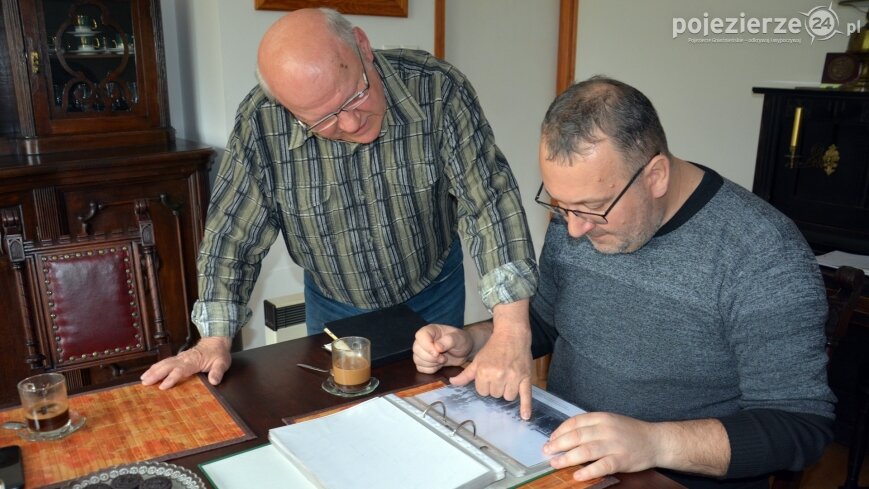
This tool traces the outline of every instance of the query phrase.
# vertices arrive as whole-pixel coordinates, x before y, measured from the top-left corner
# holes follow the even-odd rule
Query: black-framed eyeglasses
[[[595,224],[608,224],[607,216],[632,185],[646,167],[657,154],[656,152],[643,166],[638,169],[618,195],[603,213],[596,213],[572,209],[568,209],[555,205],[549,203],[548,200],[553,200],[546,194],[545,201],[540,198],[545,189],[542,182],[534,199],[536,202],[550,211],[565,217],[570,214]]]
[[[362,65],[362,75],[364,84],[364,88],[356,93],[342,104],[339,109],[323,117],[317,121],[309,125],[297,119],[297,123],[306,131],[321,132],[328,130],[338,122],[339,115],[343,112],[348,112],[356,109],[364,103],[368,99],[370,85],[366,70],[365,64],[357,44],[356,48],[357,54]]]

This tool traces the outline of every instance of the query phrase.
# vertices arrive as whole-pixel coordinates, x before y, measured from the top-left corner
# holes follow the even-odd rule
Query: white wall
[[[534,203],[533,198],[540,183],[537,161],[539,126],[545,111],[555,95],[559,0],[447,0],[446,5],[445,58],[465,73],[474,85],[485,113],[493,128],[497,144],[507,158],[519,185],[537,256],[542,246],[547,218],[546,211]],[[466,324],[490,317],[478,296],[476,268],[466,258]]]
[[[526,208],[537,216],[535,244],[541,246],[544,213],[538,212],[531,200],[540,180],[536,168],[536,133],[542,114],[554,93],[558,0],[529,2],[521,0],[448,1],[447,8],[447,58],[468,75],[478,91],[501,148],[511,162],[519,179]],[[262,34],[283,12],[255,11],[250,0],[162,0],[172,123],[179,138],[198,140],[219,149],[223,148],[232,125],[236,107],[254,83],[255,52]],[[405,18],[349,16],[351,21],[365,30],[375,47],[402,45],[434,51],[434,2],[430,0],[409,0],[409,16]],[[267,298],[303,291],[301,269],[289,260],[283,241],[279,239],[266,258],[250,303],[255,313],[251,323],[242,330],[245,349],[264,344],[262,301]],[[469,277],[467,322],[488,316],[476,292],[476,271],[472,263],[466,259],[466,273]],[[519,69],[523,60],[528,60],[523,70]]]
[[[671,150],[677,156],[709,166],[747,189],[752,187],[763,96],[751,94],[753,86],[815,86],[819,85],[826,52],[845,51],[848,37],[838,34],[827,40],[812,40],[808,33],[782,35],[776,34],[709,35],[708,38],[793,38],[802,40],[800,44],[767,44],[741,43],[691,44],[688,39],[704,36],[686,33],[673,39],[673,18],[704,18],[705,12],[711,17],[776,17],[805,19],[803,15],[818,6],[826,8],[831,4],[826,0],[657,0],[652,2],[629,0],[580,0],[576,76],[579,81],[595,74],[605,74],[635,86],[650,98],[659,112]],[[858,22],[866,17],[856,9],[834,5],[843,33],[847,23]]]
[[[825,2],[817,0],[657,0],[648,3],[634,0],[580,0],[577,57],[577,80],[601,72],[635,85],[652,99],[659,111],[674,154],[709,166],[749,189],[752,184],[762,99],[750,89],[775,82],[789,86],[818,84],[826,51],[844,51],[847,41],[843,35],[811,43],[808,35],[752,37],[800,37],[801,45],[689,44],[687,34],[672,39],[672,19],[709,16],[798,17]],[[446,4],[446,58],[464,72],[474,84],[500,146],[518,179],[536,249],[541,246],[547,217],[531,200],[540,181],[536,158],[539,123],[554,95],[557,46],[558,0],[449,0]],[[172,123],[181,138],[198,140],[218,148],[223,148],[239,101],[254,84],[255,52],[262,33],[283,13],[254,10],[250,0],[162,0]],[[375,47],[403,44],[433,51],[433,0],[409,0],[409,18],[353,16],[349,19],[366,31]],[[243,333],[245,348],[263,344],[263,299],[303,291],[301,270],[290,261],[280,239],[267,257],[250,303],[256,314]],[[468,285],[466,322],[487,317],[476,293],[476,268],[466,259]],[[864,18],[858,10],[835,6],[841,26]]]

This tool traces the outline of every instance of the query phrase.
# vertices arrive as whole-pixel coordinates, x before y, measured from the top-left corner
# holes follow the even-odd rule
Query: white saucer
[[[339,390],[335,384],[332,376],[331,375],[325,380],[324,380],[321,387],[328,393],[341,397],[349,398],[362,396],[372,393],[379,385],[379,381],[376,377],[371,377],[367,385],[359,391],[353,393],[349,393]]]
[[[57,440],[65,437],[75,432],[85,424],[87,418],[70,409],[69,414],[69,420],[65,426],[58,430],[48,433],[35,432],[26,427],[17,431],[18,435],[22,438],[29,441],[42,441]]]

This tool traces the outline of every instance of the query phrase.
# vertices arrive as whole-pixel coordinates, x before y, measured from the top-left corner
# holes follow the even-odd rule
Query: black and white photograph
[[[526,422],[519,417],[519,400],[507,401],[501,398],[485,397],[478,395],[473,384],[463,386],[449,386],[415,396],[416,399],[427,405],[440,401],[445,405],[447,417],[456,424],[468,419],[473,420],[476,430],[476,435],[526,467],[533,467],[551,458],[542,453],[542,448],[553,431],[565,420],[574,415],[583,412],[579,408],[562,402],[561,410],[554,407],[545,391],[535,389],[532,407],[532,418]],[[439,405],[430,412],[441,412]]]

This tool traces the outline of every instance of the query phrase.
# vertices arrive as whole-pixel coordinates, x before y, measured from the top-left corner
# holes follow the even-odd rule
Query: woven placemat
[[[86,424],[76,432],[60,440],[37,442],[26,441],[10,430],[0,430],[0,446],[18,445],[22,447],[26,487],[33,488],[52,486],[114,465],[153,460],[167,460],[251,439],[255,436],[202,376],[193,376],[175,387],[161,392],[156,386],[144,386],[138,382],[76,395],[70,397],[70,409],[87,418]],[[23,419],[19,407],[0,411],[0,422]]]

